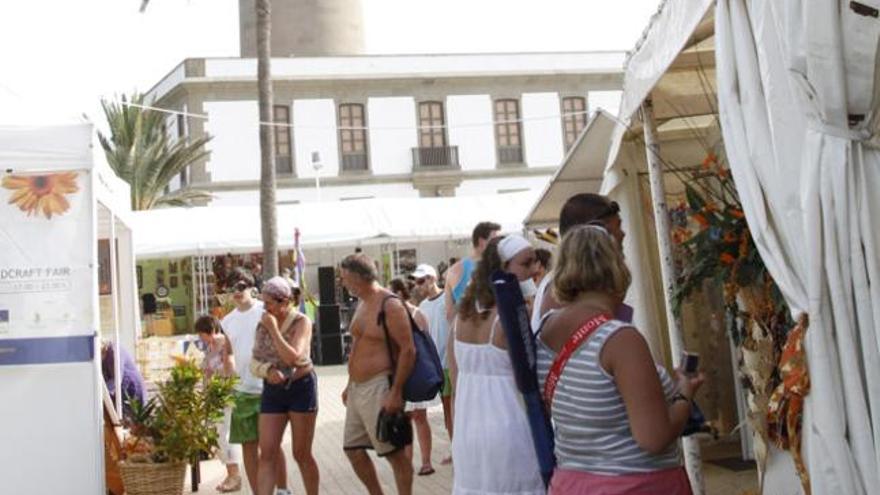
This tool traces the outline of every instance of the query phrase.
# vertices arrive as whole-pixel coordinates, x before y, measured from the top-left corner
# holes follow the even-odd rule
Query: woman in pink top
[[[227,377],[236,375],[231,354],[227,350],[226,336],[222,333],[219,320],[215,317],[210,315],[203,315],[197,319],[194,326],[205,351],[205,356],[202,362],[202,368],[205,378],[209,379],[216,374]],[[242,481],[236,452],[229,442],[229,432],[231,420],[231,406],[224,409],[224,419],[217,424],[219,453],[220,460],[226,465],[227,477],[215,488],[220,492],[232,492],[240,490]]]

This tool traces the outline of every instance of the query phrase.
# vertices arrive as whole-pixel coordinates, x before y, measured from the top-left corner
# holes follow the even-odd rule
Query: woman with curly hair
[[[524,286],[533,286],[534,250],[523,237],[512,235],[490,241],[477,265],[473,278],[462,299],[452,329],[454,336],[450,355],[452,379],[455,384],[453,456],[455,460],[453,495],[495,494],[542,495],[545,491],[531,437],[526,414],[521,402],[507,350],[507,342],[498,317],[490,277],[493,272],[502,270],[514,273]]]

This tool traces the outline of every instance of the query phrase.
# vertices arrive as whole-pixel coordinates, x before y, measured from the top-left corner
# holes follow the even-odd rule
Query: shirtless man
[[[379,441],[377,437],[377,419],[381,409],[389,413],[402,412],[404,407],[403,386],[411,371],[415,360],[415,351],[407,309],[398,298],[385,299],[392,294],[377,283],[377,273],[373,260],[363,253],[346,256],[341,265],[342,283],[349,292],[360,300],[350,326],[353,342],[348,365],[349,383],[341,397],[346,407],[343,447],[355,472],[371,495],[382,494],[375,468],[365,449],[374,449],[380,457],[386,457],[393,470],[398,493],[404,495],[412,494],[413,468],[402,447]],[[396,369],[393,369],[382,326],[376,322],[383,305],[392,346],[396,351]]]

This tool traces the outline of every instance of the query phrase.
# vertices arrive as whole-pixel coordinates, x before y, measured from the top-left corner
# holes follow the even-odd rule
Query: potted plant
[[[135,400],[131,402],[132,414],[126,422],[131,434],[123,443],[122,460],[119,467],[126,491],[130,495],[183,494],[186,463],[195,459],[203,452],[209,452],[217,447],[217,432],[215,424],[222,419],[224,407],[231,402],[234,378],[225,378],[216,375],[207,380],[193,360],[184,359],[179,361],[171,371],[170,378],[159,386],[157,395],[142,404]]]

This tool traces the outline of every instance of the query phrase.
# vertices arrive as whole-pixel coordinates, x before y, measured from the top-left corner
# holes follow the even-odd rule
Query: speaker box
[[[145,293],[141,295],[143,313],[146,315],[155,314],[157,311],[157,301],[155,296],[151,293]]]
[[[323,266],[318,268],[318,276],[320,305],[334,305],[337,303],[336,296],[336,276],[334,267],[330,266]]]
[[[340,324],[340,306],[335,304],[330,305],[322,304],[318,306],[318,333],[320,340],[320,364],[325,365],[342,364],[344,361],[344,357],[342,335]]]

